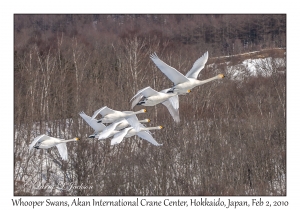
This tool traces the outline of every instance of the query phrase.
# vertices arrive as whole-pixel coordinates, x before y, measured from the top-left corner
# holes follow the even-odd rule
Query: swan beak
[[[161,129],[165,128],[163,126],[159,126],[160,130]]]
[[[219,78],[221,79],[225,77],[225,75],[221,74],[219,74]]]
[[[78,141],[81,139],[77,137],[76,136],[75,140]]]
[[[145,109],[142,110],[145,112],[147,112],[147,110]]]

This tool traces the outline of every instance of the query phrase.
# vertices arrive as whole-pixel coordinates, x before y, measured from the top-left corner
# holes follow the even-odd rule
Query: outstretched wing
[[[187,78],[192,78],[197,79],[198,76],[200,72],[204,67],[208,59],[208,52],[207,52],[203,54],[200,58],[196,60],[191,69],[186,75]]]
[[[159,93],[155,90],[153,89],[149,86],[143,89],[138,91],[136,95],[132,97],[132,99],[130,101],[134,98],[140,94],[141,94],[146,97],[149,97],[153,95],[159,95]]]
[[[137,132],[137,135],[141,138],[146,140],[156,146],[160,146],[164,144],[159,144],[151,135],[150,133],[143,131],[139,131],[141,132]]]
[[[180,83],[187,82],[189,81],[185,76],[174,68],[168,65],[158,58],[158,56],[154,53],[150,55],[150,57],[152,60],[161,71],[176,85]]]
[[[179,109],[175,109],[170,101],[171,100],[167,100],[162,103],[162,104],[167,107],[168,110],[171,115],[176,123],[179,123],[180,122],[179,113]]]
[[[61,144],[57,144],[56,146],[59,152],[59,153],[63,160],[67,160],[68,158],[67,148],[66,143],[59,143]]]
[[[124,118],[128,121],[128,122],[137,132],[141,130],[141,125],[142,125],[139,121],[136,115],[132,115],[129,117]]]
[[[79,114],[93,129],[97,132],[99,132],[105,129],[107,127],[102,123],[97,123],[97,120],[96,119],[92,119],[91,117],[87,115],[82,111],[82,112],[79,113]]]
[[[112,140],[111,141],[111,145],[119,144],[124,138],[130,129],[132,129],[132,127],[127,127],[129,128],[126,128],[115,134]]]
[[[179,109],[179,99],[178,95],[174,95],[176,96],[171,97],[166,101],[169,101],[170,102],[174,109]]]
[[[133,107],[137,105],[143,97],[143,96],[144,95],[140,94],[137,96],[136,97],[132,102],[131,109],[133,109]]]
[[[96,110],[91,118],[92,119],[93,119],[99,114],[103,115],[101,116],[106,116],[108,114],[116,113],[114,112],[116,111],[109,108],[106,106],[101,108],[97,110]]]
[[[41,135],[36,137],[33,141],[29,146],[29,151],[32,149],[37,142],[41,142],[45,140],[50,138],[50,137],[44,134]]]
[[[125,120],[124,118],[121,119],[113,123],[108,126],[99,134],[98,138],[99,140],[101,139],[105,139],[109,137],[113,130],[114,132],[115,128]]]

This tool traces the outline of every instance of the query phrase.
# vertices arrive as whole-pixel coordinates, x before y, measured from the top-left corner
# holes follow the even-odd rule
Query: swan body
[[[197,80],[197,78],[200,72],[204,67],[208,59],[208,52],[206,52],[203,56],[196,60],[193,66],[190,70],[185,76],[174,68],[168,65],[158,58],[158,57],[155,53],[150,55],[150,57],[152,60],[161,71],[174,83],[174,87],[172,88],[168,91],[169,93],[176,92],[179,94],[184,94],[187,92],[186,91],[190,90],[195,87],[206,83],[217,79],[221,79],[225,77],[222,73],[216,76],[206,80]]]
[[[136,114],[145,113],[146,111],[146,109],[141,109],[141,110],[136,112],[130,111],[119,111],[113,110],[105,106],[94,112],[92,119],[93,119],[99,114],[103,115],[102,116],[102,117],[99,121],[98,119],[98,123],[112,123],[123,118],[125,118],[129,123],[129,124],[137,130],[139,129],[139,124]]]
[[[31,152],[32,148],[39,149],[47,149],[56,146],[63,160],[67,160],[68,155],[67,154],[67,150],[66,143],[69,142],[73,141],[77,141],[80,139],[76,137],[76,138],[71,139],[67,140],[51,137],[44,134],[35,138],[31,144],[29,146],[29,152],[30,150]]]
[[[97,123],[98,120],[94,119],[93,120],[90,116],[86,115],[83,111],[78,114],[94,129],[94,133],[88,137],[91,138],[95,138],[96,135],[104,130],[107,127],[102,123]]]
[[[149,86],[139,91],[138,91],[136,95],[132,97],[133,98],[129,101],[132,101],[132,105],[131,108],[132,108],[136,105],[150,106],[154,106],[158,104],[162,103],[167,100],[173,97],[179,95],[176,93],[167,93],[167,91],[163,91],[165,90],[159,92],[153,89]],[[174,99],[169,102],[173,103],[174,108],[178,108],[177,106],[178,102],[174,101],[176,97]],[[191,90],[187,90],[186,93],[189,93],[190,91]]]
[[[122,130],[115,134],[112,140],[111,141],[111,145],[119,144],[124,138],[132,137],[132,136],[136,135],[143,139],[144,139],[156,146],[160,146],[164,144],[159,144],[152,136],[149,131],[150,130],[156,130],[164,128],[161,126],[153,127],[149,127],[147,128],[143,126],[144,127],[141,127],[140,131],[136,131],[133,127],[129,127]]]
[[[98,138],[99,140],[101,139],[105,139],[110,137],[112,135],[110,135],[114,130],[118,131],[127,127],[130,125],[126,119],[123,119],[116,121],[108,126],[99,134]],[[143,120],[139,120],[139,123],[147,122],[151,122],[150,121],[149,119],[145,119]]]
[[[163,91],[157,92],[149,86],[137,92],[137,94],[129,101],[133,100],[132,103],[132,109],[135,105],[152,106],[162,103],[166,107],[173,118],[175,122],[179,123],[180,122],[179,113],[179,104],[178,93],[169,93],[167,92],[171,90],[171,88],[162,90]],[[190,93],[190,90],[187,90],[186,93]]]

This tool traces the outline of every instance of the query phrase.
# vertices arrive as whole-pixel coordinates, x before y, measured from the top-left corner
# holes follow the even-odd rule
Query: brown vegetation
[[[265,57],[284,58],[286,30],[286,15],[15,15],[14,78],[14,123],[15,129],[14,142],[14,195],[286,195],[286,76],[278,72],[279,67],[272,62],[266,64],[272,71],[272,75],[267,77],[262,73],[256,76],[248,76],[240,80],[234,80],[229,76],[222,80],[209,83],[196,88],[188,95],[180,97],[180,124],[175,124],[167,109],[162,105],[147,108],[148,112],[147,117],[151,119],[150,126],[163,125],[166,129],[153,132],[157,141],[165,145],[156,147],[136,137],[128,138],[118,145],[110,146],[110,140],[99,141],[86,138],[94,131],[77,114],[82,111],[89,115],[104,105],[116,110],[126,111],[130,109],[129,99],[140,89],[150,86],[158,91],[172,86],[171,82],[158,70],[149,57],[150,53],[156,52],[162,60],[185,74],[192,66],[194,61],[208,50],[209,54],[208,64],[224,64],[217,69],[207,65],[201,72],[201,79],[206,79],[218,73],[226,73],[226,65],[234,65],[248,58]],[[48,132],[55,137],[70,138],[78,135],[82,140],[77,144],[68,144],[69,161],[62,161],[56,149],[40,150],[28,154],[28,146],[35,136]],[[60,190],[50,188],[46,186],[58,186],[63,183],[68,186],[73,185],[92,186],[92,189]],[[48,190],[34,190],[34,187],[43,185]],[[253,54],[246,54],[253,51],[260,51]]]

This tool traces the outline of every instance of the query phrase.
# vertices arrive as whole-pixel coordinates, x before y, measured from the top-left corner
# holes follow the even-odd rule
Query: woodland
[[[114,196],[124,195],[129,196],[212,196],[269,195],[282,196],[287,194],[286,179],[286,14],[92,14],[14,14],[14,21],[14,170],[14,196],[31,195]],[[109,139],[102,140],[87,138],[93,131],[79,115],[82,110],[90,116],[99,108],[107,106],[115,110],[130,111],[130,99],[142,88],[149,86],[158,91],[173,86],[172,82],[156,67],[149,57],[154,52],[169,65],[186,74],[198,58],[208,51],[208,62],[198,78],[202,80],[221,73],[225,75],[224,79],[208,83],[195,88],[187,95],[179,96],[180,123],[175,123],[166,108],[161,104],[147,108],[145,116],[152,121],[146,126],[164,126],[163,130],[153,131],[153,136],[162,146],[157,147],[137,137],[127,138],[117,145],[111,146]],[[68,161],[62,160],[56,149],[28,151],[28,146],[37,135],[48,134],[55,137],[66,138],[80,137],[80,141],[68,144]],[[261,70],[254,76],[240,63],[247,59],[266,59],[256,65]],[[228,68],[233,68],[243,75],[237,79]],[[87,186],[69,190],[57,186]],[[135,111],[145,107],[136,105]],[[283,59],[279,66],[277,58]]]

